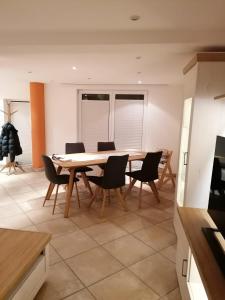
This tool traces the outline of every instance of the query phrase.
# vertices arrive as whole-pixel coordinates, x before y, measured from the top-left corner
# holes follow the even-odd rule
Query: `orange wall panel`
[[[35,82],[31,82],[30,85],[30,94],[31,116],[32,138],[32,165],[34,169],[42,168],[43,164],[41,156],[43,154],[45,154],[46,147],[45,136],[45,116],[44,93],[44,85],[43,83]]]

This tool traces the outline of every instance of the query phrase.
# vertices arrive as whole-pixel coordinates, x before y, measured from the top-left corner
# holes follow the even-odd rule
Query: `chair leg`
[[[135,179],[133,179],[130,184],[128,188],[124,194],[123,199],[126,199],[127,195],[129,194],[137,180]]]
[[[46,200],[49,200],[52,193],[54,189],[55,184],[51,183],[50,182],[48,189],[44,200],[43,205],[44,206],[46,202]]]
[[[139,203],[138,207],[140,210],[142,203],[142,184],[144,183],[140,182],[139,196],[138,199],[139,197]]]
[[[90,193],[91,196],[93,196],[93,192],[91,188],[90,184],[86,175],[87,174],[82,172],[81,175],[85,185],[88,189]]]
[[[78,205],[80,209],[80,200],[79,195],[77,182],[75,182],[76,192],[78,204]]]
[[[125,198],[123,198],[120,192],[120,190],[118,187],[116,190],[115,188],[118,197],[118,201],[122,207],[123,207],[125,211],[129,211],[128,210]]]
[[[154,181],[151,181],[150,180],[149,185],[155,197],[160,204],[160,198],[159,197],[158,190],[157,189]]]
[[[88,208],[90,208],[95,200],[96,200],[97,195],[100,188],[101,187],[97,186],[96,187],[94,194],[91,199],[91,200],[88,205]]]
[[[56,192],[55,196],[53,209],[52,214],[54,215],[55,208],[58,194],[59,185],[57,185]]]
[[[106,191],[107,190],[103,189],[103,197],[101,209],[100,216],[101,218],[104,217],[104,213],[106,198]]]

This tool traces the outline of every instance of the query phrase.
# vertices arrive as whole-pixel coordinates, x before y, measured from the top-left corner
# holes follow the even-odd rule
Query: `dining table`
[[[129,150],[115,150],[96,152],[91,152],[58,155],[52,155],[52,159],[53,163],[57,166],[57,174],[59,175],[63,169],[67,169],[69,172],[69,182],[66,189],[66,195],[64,213],[64,217],[67,218],[69,217],[69,212],[71,200],[73,189],[73,185],[75,173],[76,168],[81,167],[87,166],[91,166],[103,164],[107,162],[109,156],[114,156],[129,155],[128,160],[129,163],[136,160],[142,160],[146,157],[146,152],[128,149]],[[55,184],[50,182],[46,196],[46,200],[49,200],[53,191]]]

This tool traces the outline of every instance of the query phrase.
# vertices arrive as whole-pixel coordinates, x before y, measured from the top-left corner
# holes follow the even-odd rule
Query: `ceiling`
[[[135,84],[141,80],[143,84],[177,84],[182,82],[182,68],[197,51],[225,50],[225,0],[219,0],[128,0],[0,0],[0,81],[18,80],[72,83],[77,84]],[[141,18],[136,21],[129,20],[131,15],[137,15]],[[72,66],[76,66],[77,70],[72,70]]]

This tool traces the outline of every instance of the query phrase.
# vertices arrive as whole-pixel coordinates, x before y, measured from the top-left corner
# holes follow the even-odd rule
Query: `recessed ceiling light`
[[[136,56],[137,61],[138,60],[141,59],[141,56]]]
[[[134,15],[130,16],[130,18],[131,21],[136,21],[140,19],[140,16],[138,15]]]
[[[72,67],[73,70],[77,70],[77,67],[75,66]]]
[[[29,71],[26,73],[31,74],[32,74],[32,71]]]
[[[88,80],[91,80],[93,78],[89,77],[88,76]]]
[[[139,84],[142,84],[142,81],[140,80],[139,79],[137,83]]]
[[[137,74],[141,74],[143,72],[139,71],[138,70]]]

